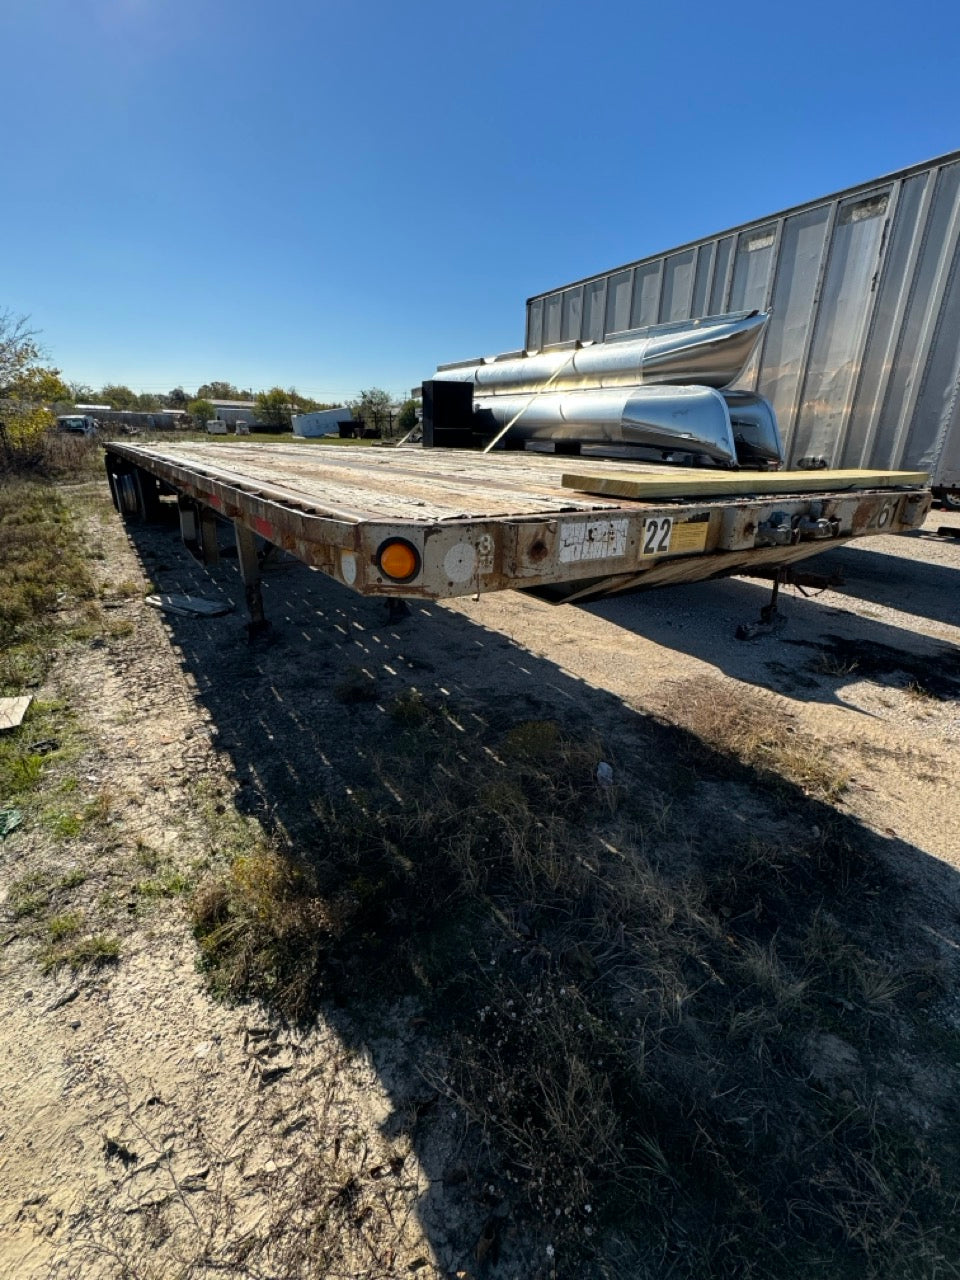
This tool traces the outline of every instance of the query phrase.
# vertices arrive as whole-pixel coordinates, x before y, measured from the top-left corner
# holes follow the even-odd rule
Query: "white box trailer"
[[[294,436],[302,438],[314,438],[330,435],[338,434],[340,423],[352,420],[352,411],[344,406],[331,409],[314,411],[292,416],[292,427]]]
[[[960,154],[954,152],[531,297],[526,308],[526,351],[541,352],[575,340],[602,341],[637,328],[752,309],[773,312],[761,345],[735,386],[761,394],[773,403],[787,450],[787,466],[822,460],[827,467],[923,470],[929,472],[936,492],[960,500]]]

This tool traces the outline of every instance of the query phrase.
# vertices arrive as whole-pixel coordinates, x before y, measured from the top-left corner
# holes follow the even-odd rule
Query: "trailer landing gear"
[[[785,620],[779,610],[778,604],[780,587],[785,578],[785,570],[781,565],[774,570],[772,588],[769,602],[760,609],[760,622],[753,624],[741,624],[736,627],[735,637],[740,640],[750,640],[773,631]]]
[[[845,581],[842,572],[827,575],[798,569],[789,564],[775,567],[742,572],[741,576],[763,579],[772,579],[771,595],[767,604],[760,609],[760,621],[755,624],[740,624],[736,630],[736,639],[748,640],[777,629],[785,621],[784,616],[779,610],[779,593],[781,585],[793,585],[805,598],[811,590],[816,593],[829,589],[837,590],[843,587]]]

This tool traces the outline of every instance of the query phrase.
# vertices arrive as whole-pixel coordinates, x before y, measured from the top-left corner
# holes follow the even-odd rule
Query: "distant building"
[[[352,414],[349,408],[340,407],[336,408],[311,412],[292,416],[293,435],[303,438],[309,438],[339,433],[340,422],[352,421]]]
[[[250,401],[220,400],[209,400],[214,409],[214,418],[224,423],[228,426],[236,427],[238,422],[250,425],[256,422],[256,410],[255,403]]]

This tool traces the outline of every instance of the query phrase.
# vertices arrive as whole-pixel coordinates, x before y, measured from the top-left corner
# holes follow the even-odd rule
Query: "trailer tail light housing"
[[[406,583],[411,581],[419,574],[421,566],[421,558],[418,550],[412,543],[404,539],[390,539],[381,544],[376,556],[377,566],[384,576],[398,583]]]

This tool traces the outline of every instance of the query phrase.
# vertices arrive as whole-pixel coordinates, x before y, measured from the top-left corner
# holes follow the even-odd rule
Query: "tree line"
[[[291,415],[337,407],[302,394],[294,388],[275,387],[259,391],[248,388],[239,388],[226,380],[214,380],[200,385],[192,395],[178,385],[165,394],[138,392],[123,384],[108,383],[97,389],[78,383],[69,384],[67,400],[73,405],[86,404],[104,405],[114,410],[141,412],[157,412],[172,410],[189,413],[198,425],[217,415],[213,401],[225,400],[248,401],[254,404],[257,421],[279,429],[290,428]]]
[[[176,410],[189,413],[197,427],[216,416],[214,400],[252,401],[256,423],[276,431],[290,431],[292,415],[343,407],[349,410],[351,417],[381,429],[394,425],[405,431],[415,424],[415,402],[407,401],[398,412],[388,392],[376,387],[361,391],[357,398],[343,406],[316,400],[291,388],[274,387],[261,391],[238,387],[226,380],[214,380],[201,384],[192,395],[178,385],[165,394],[137,392],[124,384],[108,383],[96,389],[84,383],[64,381],[59,369],[47,364],[47,355],[26,318],[0,308],[0,420],[7,423],[7,435],[33,436],[53,423],[53,412],[66,412],[78,405],[100,405],[127,412],[158,412]]]

